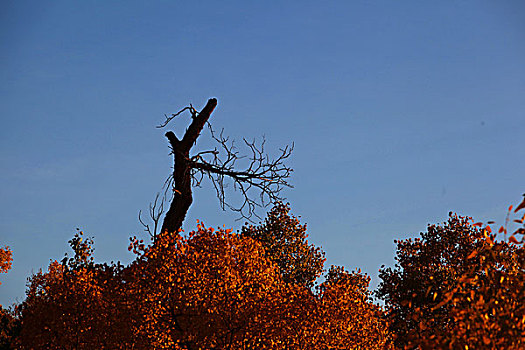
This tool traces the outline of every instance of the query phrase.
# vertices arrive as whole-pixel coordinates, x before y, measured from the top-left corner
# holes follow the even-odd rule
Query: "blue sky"
[[[95,239],[96,260],[129,262],[132,256],[127,250],[128,236],[142,234],[137,215],[161,188],[172,164],[164,131],[155,128],[165,113],[173,113],[191,102],[200,109],[211,96],[220,102],[210,121],[234,138],[266,136],[269,150],[296,142],[292,160],[294,188],[285,192],[294,213],[308,224],[311,242],[324,247],[329,263],[364,269],[377,285],[376,273],[381,264],[393,264],[394,239],[417,235],[427,224],[446,221],[449,210],[481,220],[504,219],[506,206],[518,203],[525,188],[525,4],[520,1],[403,2],[335,1],[196,2],[164,1],[3,1],[0,6],[0,75],[1,79],[0,180],[0,245],[8,244],[14,251],[13,270],[0,277],[0,303],[6,305],[23,300],[26,278],[69,250],[67,242],[78,226]],[[238,228],[241,224],[232,213],[221,211],[213,191],[207,186],[197,191],[184,227],[191,229],[198,217],[208,225]],[[186,125],[181,119],[171,127],[180,134]]]

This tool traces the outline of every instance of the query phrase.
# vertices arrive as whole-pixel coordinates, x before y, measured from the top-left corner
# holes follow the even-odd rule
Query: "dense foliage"
[[[381,283],[375,294],[386,302],[384,309],[373,302],[369,288],[370,278],[359,271],[350,272],[341,267],[332,266],[325,275],[324,282],[316,284],[316,279],[323,274],[324,252],[308,243],[306,229],[291,213],[288,205],[278,203],[259,226],[248,225],[237,233],[224,229],[215,230],[199,223],[193,232],[160,233],[150,245],[132,237],[129,249],[137,256],[130,265],[94,263],[93,242],[79,231],[69,242],[74,254],[60,261],[52,261],[46,271],[41,271],[29,277],[26,300],[11,310],[1,309],[0,349],[348,349],[519,349],[525,347],[525,255],[523,240],[525,215],[513,221],[520,226],[513,232],[507,232],[508,223],[500,229],[500,240],[490,227],[453,214],[443,225],[431,225],[419,238],[397,241],[397,266],[380,270]],[[12,254],[8,247],[0,249],[0,270],[5,273],[11,266]],[[515,211],[525,208],[525,200]]]
[[[314,293],[304,285],[285,281],[278,266],[268,259],[262,244],[254,239],[222,229],[216,231],[199,224],[198,230],[190,233],[187,239],[177,235],[162,235],[156,243],[141,255],[135,269],[141,278],[136,278],[138,299],[146,301],[141,308],[141,327],[139,333],[146,335],[145,344],[152,348],[171,348],[175,345],[181,348],[194,349],[308,349],[339,348],[342,344],[359,349],[381,348],[387,339],[386,327],[381,318],[380,309],[371,302],[367,290],[369,279],[359,273],[349,274],[343,271],[337,280],[331,279],[320,286],[319,293]]]
[[[452,215],[444,225],[430,225],[420,238],[397,241],[396,267],[380,269],[381,284],[375,294],[385,301],[390,328],[395,337],[395,344],[397,348],[448,349],[520,349],[525,347],[525,252],[522,242],[516,238],[523,234],[523,228],[519,228],[507,239],[497,240],[490,226],[483,227],[482,223],[474,223],[471,218]],[[525,215],[514,222],[523,225]],[[506,227],[501,227],[500,232],[506,233]]]
[[[324,255],[320,248],[308,244],[307,240],[306,225],[301,225],[298,219],[289,213],[290,211],[289,205],[278,202],[268,214],[264,222],[258,226],[246,225],[242,230],[242,234],[255,239],[263,245],[265,251],[265,255],[279,267],[280,274],[284,281],[288,283],[294,283],[306,286],[310,288],[314,285],[315,280],[322,274],[325,260]]]
[[[75,254],[73,258],[63,258],[62,263],[55,261],[51,262],[47,272],[39,272],[30,277],[26,300],[17,308],[22,324],[19,342],[22,348],[33,349],[78,349],[119,348],[114,345],[127,340],[132,336],[127,317],[128,313],[127,294],[123,278],[123,269],[122,265],[94,264],[92,254],[92,239],[83,239],[81,231],[69,242]]]
[[[267,219],[259,226],[244,227],[239,234],[223,229],[214,230],[198,223],[197,229],[189,234],[165,232],[157,236],[153,244],[147,245],[134,237],[129,247],[137,256],[129,266],[93,263],[93,241],[78,232],[70,242],[74,257],[52,262],[46,272],[39,272],[30,277],[26,300],[16,308],[22,330],[10,340],[21,349],[92,349],[96,348],[125,349],[328,349],[336,348],[381,349],[387,345],[389,334],[380,308],[372,302],[368,287],[370,278],[358,272],[348,272],[341,268],[331,268],[325,281],[314,288],[313,281],[323,272],[324,254],[306,241],[306,227],[290,214],[288,206],[279,203],[269,214]]]

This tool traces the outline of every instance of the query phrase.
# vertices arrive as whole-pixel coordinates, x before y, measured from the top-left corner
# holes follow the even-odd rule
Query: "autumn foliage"
[[[11,340],[13,335],[18,324],[16,319],[13,317],[12,313],[5,309],[0,304],[0,349],[7,349],[11,348]],[[6,273],[12,268],[13,255],[11,249],[7,246],[2,247],[4,248],[0,248],[0,273]]]
[[[489,225],[485,226],[481,223],[474,223],[472,219],[451,214],[448,222],[442,225],[430,225],[420,238],[397,241],[397,263],[394,269],[386,267],[380,271],[381,283],[376,294],[385,301],[390,328],[395,337],[395,346],[402,349],[521,349],[525,347],[525,251],[523,245],[523,227],[517,229],[509,236],[499,240]],[[520,225],[524,223],[525,215],[513,221]],[[507,233],[507,225],[500,227],[499,233]],[[525,207],[525,200],[518,208]]]
[[[245,236],[253,238],[260,242],[264,248],[264,255],[277,265],[281,276],[285,282],[299,284],[310,288],[313,287],[315,281],[322,273],[325,260],[324,253],[320,248],[308,244],[307,240],[306,225],[301,225],[298,218],[290,214],[290,206],[279,201],[268,214],[264,222],[258,226],[250,225],[243,226],[241,233]]]
[[[373,302],[368,275],[334,266],[324,271],[324,252],[308,242],[306,228],[291,213],[288,205],[278,203],[260,225],[247,225],[238,232],[222,228],[214,229],[199,223],[193,232],[162,233],[149,245],[134,236],[128,248],[136,257],[130,265],[95,263],[93,257],[93,242],[79,231],[69,242],[74,255],[52,262],[46,270],[30,276],[26,300],[10,311],[2,309],[2,330],[0,338],[2,348],[39,349],[386,349],[522,349],[525,345],[525,253],[523,247],[524,217],[509,219],[525,206],[523,202],[514,212],[510,207],[508,222],[497,232],[487,225],[454,214],[442,225],[432,225],[418,238],[397,241],[397,265],[379,270],[381,281],[375,295],[384,301],[384,308]],[[5,273],[12,262],[11,250],[0,249],[0,267]],[[323,282],[317,279],[325,272]]]
[[[125,343],[133,338],[129,324],[127,291],[124,286],[122,265],[94,264],[92,254],[92,240],[83,238],[83,232],[78,232],[73,239],[69,242],[75,254],[73,258],[51,262],[47,272],[39,272],[30,277],[26,300],[17,308],[22,322],[19,344],[22,348],[33,349],[84,349],[107,348],[126,348]]]
[[[7,273],[12,266],[12,260],[13,260],[12,256],[12,252],[8,246],[4,246],[3,248],[0,248],[0,273]]]
[[[215,230],[199,223],[196,230],[189,233],[164,233],[157,236],[153,244],[147,245],[134,237],[128,247],[137,257],[129,266],[94,263],[92,241],[80,232],[69,242],[75,256],[50,263],[48,271],[35,274],[30,278],[26,300],[16,308],[22,327],[15,340],[16,346],[25,349],[91,349],[98,348],[121,349],[328,349],[336,348],[383,349],[390,338],[380,307],[373,303],[368,288],[370,278],[358,272],[348,272],[341,268],[331,268],[325,281],[314,288],[313,281],[323,272],[324,254],[306,241],[306,227],[289,214],[289,206],[278,204],[261,225],[247,227],[237,233],[224,229]]]
[[[314,293],[303,284],[286,281],[281,274],[279,266],[271,260],[260,242],[245,235],[222,229],[214,230],[199,223],[198,228],[187,236],[165,234],[160,236],[153,246],[133,249],[140,255],[133,267],[136,284],[132,287],[137,299],[143,301],[140,311],[138,333],[145,336],[140,342],[150,348],[215,349],[307,349],[336,348],[338,344],[345,343],[357,348],[379,348],[387,341],[383,333],[386,328],[375,305],[367,297],[368,278],[355,273],[351,279],[343,272],[340,279],[322,284],[319,293]],[[326,318],[352,303],[356,306],[338,317]],[[375,343],[373,347],[365,345],[373,339]]]
[[[259,343],[258,339],[268,339],[267,334],[269,327],[267,311],[271,307],[278,292],[279,285],[278,276],[273,265],[263,257],[264,251],[256,241],[244,238],[227,230],[214,231],[199,224],[198,230],[190,233],[187,238],[177,235],[164,234],[140,256],[133,268],[136,277],[133,289],[137,299],[143,301],[139,311],[141,320],[138,331],[145,336],[144,342],[151,348],[171,348],[175,345],[181,348],[195,349],[200,348],[237,348],[255,346]]]

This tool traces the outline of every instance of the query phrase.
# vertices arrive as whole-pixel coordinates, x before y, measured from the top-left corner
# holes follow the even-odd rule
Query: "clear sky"
[[[393,265],[394,239],[417,235],[427,224],[446,221],[449,210],[481,220],[503,220],[508,205],[518,203],[525,188],[525,5],[523,1],[154,1],[16,1],[0,3],[0,113],[2,122],[0,130],[0,245],[8,244],[14,251],[13,270],[1,276],[0,303],[5,306],[23,300],[26,278],[55,259],[62,259],[77,226],[95,239],[96,260],[129,262],[133,256],[127,251],[129,235],[144,234],[136,216],[160,190],[172,164],[163,130],[155,129],[165,113],[175,112],[191,102],[199,109],[213,96],[220,102],[210,121],[234,138],[266,136],[269,150],[295,142],[295,151],[290,163],[295,170],[291,181],[296,188],[285,191],[293,212],[308,224],[311,242],[324,247],[329,263],[362,269],[372,276],[375,287],[380,264]],[[208,225],[238,228],[241,224],[232,213],[221,211],[212,189],[206,187],[197,190],[185,227],[190,230],[198,217]],[[182,120],[171,126],[180,134],[186,125]]]

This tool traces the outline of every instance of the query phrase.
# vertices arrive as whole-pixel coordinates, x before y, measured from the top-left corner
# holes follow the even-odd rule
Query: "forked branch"
[[[164,204],[166,200],[166,192],[163,193],[162,198],[159,192],[157,192],[154,201],[149,205],[149,209],[148,213],[149,219],[152,223],[152,226],[143,220],[142,215],[142,211],[139,211],[138,219],[144,228],[144,231],[148,232],[152,240],[155,240],[160,228],[160,220],[164,212]]]
[[[198,113],[191,105],[169,116],[157,128],[164,128],[175,118],[181,115],[186,111],[190,113],[192,120],[181,140],[171,130],[166,133],[174,159],[173,173],[166,182],[170,185],[173,194],[170,207],[165,216],[161,231],[177,232],[181,227],[186,214],[192,202],[192,186],[200,186],[204,178],[208,178],[212,183],[215,189],[222,208],[228,208],[239,213],[244,218],[251,220],[251,216],[257,216],[256,209],[283,199],[281,195],[282,188],[292,187],[288,181],[292,171],[290,167],[285,165],[285,161],[289,158],[293,150],[293,144],[282,149],[276,159],[271,159],[265,152],[265,138],[258,146],[255,141],[250,142],[243,138],[248,155],[241,156],[234,143],[224,136],[223,131],[216,135],[208,121],[217,103],[217,99],[210,99],[204,108]],[[202,151],[190,157],[190,152],[206,123],[208,125],[212,138],[218,145],[213,149]],[[158,219],[160,214],[154,209],[162,209],[166,194],[158,205],[158,195],[150,209],[150,216],[154,222],[153,231],[139,219],[151,236],[155,239]],[[233,184],[234,191],[239,191],[241,198],[239,205],[234,205],[226,199],[226,190],[229,184]],[[239,171],[238,164],[240,160],[244,164]]]

